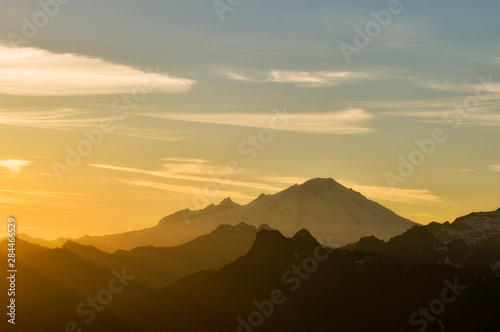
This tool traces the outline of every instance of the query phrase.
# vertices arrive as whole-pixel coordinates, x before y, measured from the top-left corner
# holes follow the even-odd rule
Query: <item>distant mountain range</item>
[[[92,246],[79,244],[70,240],[64,244],[63,248],[68,249],[84,261],[106,269],[126,267],[131,274],[137,277],[137,281],[143,284],[150,290],[158,289],[178,279],[201,270],[215,270],[246,254],[251,247],[259,230],[271,228],[263,223],[259,228],[242,223],[235,226],[227,225],[221,225],[209,234],[201,236],[184,244],[173,247],[156,247],[152,246],[138,247],[131,250],[119,250],[112,254],[104,252]]]
[[[351,250],[329,250],[324,248],[304,229],[291,238],[286,238],[278,231],[261,230],[249,253],[213,273],[198,274],[167,287],[121,309],[114,321],[105,316],[98,324],[95,331],[108,331],[113,328],[123,331],[137,332],[170,331],[237,331],[242,332],[265,331],[443,331],[497,331],[500,326],[500,253],[487,253],[470,248],[463,240],[454,240],[448,243],[439,242],[424,226],[417,226],[388,242],[367,238],[361,241]]]
[[[305,228],[288,238],[264,224],[260,228],[242,223],[235,226],[221,225],[211,233],[179,246],[168,248],[148,246],[109,254],[92,247],[69,241],[60,249],[50,249],[18,239],[19,274],[17,299],[19,304],[17,331],[47,331],[62,330],[68,322],[76,322],[83,331],[122,331],[129,332],[164,331],[167,325],[169,331],[367,331],[416,331],[426,326],[425,331],[497,331],[500,324],[500,250],[492,244],[498,236],[494,230],[500,228],[500,217],[496,211],[477,213],[459,218],[454,223],[417,225],[386,242],[370,235],[340,249],[323,247]],[[125,289],[87,324],[84,319],[89,317],[75,312],[80,305],[108,288],[111,280],[122,271],[134,278]],[[446,303],[442,313],[437,301],[447,286],[450,303]],[[419,312],[434,303],[433,310],[441,313],[428,319]],[[443,236],[450,229],[470,229],[461,224],[474,225],[474,232],[451,232],[454,236]],[[0,245],[0,253],[5,257],[7,247],[4,240]],[[0,286],[7,288],[6,278],[1,280]]]
[[[95,296],[98,291],[107,288],[114,271],[123,271],[135,279],[119,295],[120,300],[112,303],[107,308],[107,312],[111,312],[118,306],[136,300],[181,278],[203,270],[216,270],[225,265],[246,254],[251,247],[259,230],[270,229],[267,225],[263,225],[258,229],[252,225],[240,224],[235,226],[221,225],[211,233],[179,246],[167,248],[158,248],[153,246],[139,247],[129,251],[118,251],[112,254],[101,251],[94,247],[79,244],[69,240],[61,248],[49,249],[17,238],[16,251],[18,259],[18,290],[16,296],[19,305],[17,309],[19,317],[17,327],[21,331],[46,331],[63,330],[67,321],[80,321],[84,319],[76,314],[76,308],[90,296]],[[0,242],[0,252],[2,259],[7,257],[7,239]],[[0,285],[7,290],[7,278],[2,278]],[[0,299],[7,301],[6,296],[7,292],[2,292]]]
[[[172,246],[187,242],[212,231],[221,224],[237,225],[242,222],[258,227],[261,223],[266,223],[271,227],[280,231],[286,236],[291,236],[301,229],[306,229],[321,243],[336,247],[357,241],[360,237],[373,235],[386,240],[401,233],[415,225],[412,221],[399,216],[388,209],[366,198],[356,191],[346,188],[332,179],[324,179],[316,178],[299,185],[295,185],[274,195],[261,195],[249,204],[241,206],[227,198],[218,205],[211,205],[200,211],[182,210],[162,219],[156,227],[118,234],[102,236],[86,236],[75,240],[75,242],[94,246],[102,250],[110,252],[120,249],[128,250],[140,246],[152,245],[157,246]]]
[[[29,242],[33,244],[37,244],[44,247],[49,248],[53,248],[62,247],[68,240],[72,240],[71,238],[67,237],[61,237],[54,240],[47,240],[39,238],[32,237],[29,235],[25,233],[19,233],[15,235],[19,239]]]
[[[469,215],[457,218],[452,224],[448,222],[441,224],[434,222],[428,225],[427,228],[436,238],[442,241],[449,241],[455,239],[462,239],[470,245],[477,245],[485,249],[489,246],[491,246],[497,250],[500,250],[500,223],[497,221],[500,220],[500,208],[495,211],[487,212],[478,212],[469,214]]]
[[[100,237],[86,237],[75,240],[59,239],[53,242],[22,235],[17,240],[18,275],[16,296],[18,317],[16,331],[112,331],[135,332],[172,331],[233,331],[242,332],[275,331],[483,331],[500,331],[500,210],[472,213],[451,223],[419,225],[398,216],[391,211],[330,179],[313,179],[301,185],[296,185],[274,195],[262,195],[248,205],[240,206],[229,199],[198,211],[183,210],[163,218],[157,226],[143,230]],[[4,239],[0,244],[0,254],[6,262],[8,244]],[[0,287],[8,289],[8,280],[2,276]],[[30,242],[42,243],[62,248],[50,248]],[[6,304],[7,294],[3,291],[0,300]],[[189,241],[174,240],[175,235]],[[173,242],[172,246],[160,245]]]

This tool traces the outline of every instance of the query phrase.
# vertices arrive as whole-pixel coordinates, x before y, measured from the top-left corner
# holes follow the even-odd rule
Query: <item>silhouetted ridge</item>
[[[236,203],[229,197],[226,197],[219,205],[220,207],[229,208],[235,207],[240,205]]]
[[[436,248],[442,245],[425,226],[414,226],[409,230],[402,234],[391,239],[387,243],[372,236],[363,238],[353,246],[350,246],[350,250],[360,252],[387,256],[397,261],[407,264],[422,263],[426,262],[430,263],[436,261]],[[458,243],[453,246],[463,251],[463,247]]]
[[[212,204],[207,207],[206,208],[199,211],[199,214],[202,215],[210,214],[219,212],[240,206],[240,205],[232,201],[230,197],[226,197],[220,204],[216,205]]]
[[[380,254],[385,252],[386,248],[386,243],[382,240],[379,239],[374,236],[370,236],[361,238],[354,250],[367,253],[375,253]]]
[[[259,256],[264,255],[268,255],[273,252],[283,247],[287,246],[287,238],[282,235],[278,230],[267,230],[265,229],[260,231],[256,234],[256,238],[248,254],[258,255]]]
[[[196,212],[191,210],[187,208],[186,209],[178,211],[163,218],[162,218],[158,224],[160,227],[167,224],[185,222],[187,218],[193,216]]]
[[[234,226],[227,224],[222,224],[217,227],[214,231],[207,235],[214,235],[222,233],[238,231],[244,231],[253,232],[257,230],[256,226],[245,224],[247,223],[242,222]]]
[[[262,230],[275,230],[266,223],[264,223],[260,225],[257,230],[258,232]]]
[[[34,244],[28,241],[18,238],[16,238],[16,249],[17,253],[32,253],[49,250],[47,248],[37,244]],[[0,241],[1,249],[5,249],[9,248],[8,245],[10,243],[8,239],[7,238],[4,240]]]
[[[272,195],[261,193],[257,198],[252,201],[253,202],[255,202],[270,196]]]
[[[89,251],[102,252],[99,250],[95,247],[91,245],[86,245],[80,244],[72,240],[68,240],[63,244],[62,249],[71,249],[69,250],[78,249],[84,249]]]
[[[392,247],[402,247],[409,248],[407,247],[426,246],[432,246],[439,243],[439,242],[431,233],[426,227],[417,225],[412,228],[401,235],[393,238],[387,244]]]
[[[161,219],[158,226],[160,226],[172,223],[187,222],[191,219],[202,216],[216,213],[231,209],[240,206],[240,205],[236,203],[229,197],[226,197],[219,205],[211,204],[202,209],[195,211],[188,209],[181,210]]]
[[[271,243],[274,241],[280,241],[286,239],[278,230],[271,230],[263,229],[257,233],[255,243],[254,241],[254,246]]]
[[[317,245],[319,245],[318,241],[305,229],[300,229],[293,237],[293,239],[298,241],[305,242],[313,243]]]
[[[438,232],[442,228],[442,224],[438,223],[434,221],[425,226],[428,230],[432,233]]]

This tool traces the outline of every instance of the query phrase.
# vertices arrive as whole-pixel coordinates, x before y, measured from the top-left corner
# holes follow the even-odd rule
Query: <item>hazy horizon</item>
[[[36,236],[29,233],[21,232],[35,238],[50,241],[56,240],[60,238],[65,238],[70,237],[75,239],[82,236],[88,235],[93,236],[97,236],[115,234],[114,232],[108,233],[97,234],[89,233],[73,236],[62,235],[60,236],[49,238],[41,236]],[[150,224],[146,224],[138,228],[132,230],[140,230],[144,228],[152,227],[157,226],[160,219],[174,213],[180,210],[176,210],[168,213]],[[249,201],[242,202],[235,200],[231,197],[227,197],[223,199],[230,198],[234,202],[241,205],[246,205],[258,197],[247,200]],[[212,204],[217,205],[221,203],[221,201],[215,201],[211,202],[205,206],[199,207],[202,209]],[[451,222],[458,218],[464,215],[458,215],[451,218],[444,220]],[[339,181],[336,181],[343,185],[347,187],[347,188],[352,189],[358,192],[355,188],[352,188],[346,185]],[[431,220],[427,223],[416,222],[420,224],[424,225],[437,220]],[[367,198],[380,204],[385,206],[379,202],[375,198],[375,200],[368,197]],[[190,220],[186,218],[186,226],[189,226]],[[475,212],[488,212],[486,211],[470,211],[470,213]],[[494,211],[498,209],[487,210],[490,211]],[[303,183],[295,183],[300,185]],[[267,192],[262,194],[268,194]],[[115,233],[121,233],[120,231]],[[364,193],[360,192],[362,195]],[[290,188],[288,187],[283,189]]]

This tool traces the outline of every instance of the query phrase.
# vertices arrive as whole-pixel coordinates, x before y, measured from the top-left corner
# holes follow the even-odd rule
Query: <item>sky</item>
[[[228,197],[243,205],[262,193],[271,194],[311,178],[330,177],[406,217],[420,223],[451,221],[470,212],[495,210],[500,207],[498,188],[500,183],[500,63],[499,6],[497,1],[431,0],[351,1],[234,1],[190,0],[101,1],[61,0],[24,1],[0,0],[0,215],[5,219],[15,215],[20,232],[49,239],[114,233],[154,226],[164,216],[184,208],[199,209]]]

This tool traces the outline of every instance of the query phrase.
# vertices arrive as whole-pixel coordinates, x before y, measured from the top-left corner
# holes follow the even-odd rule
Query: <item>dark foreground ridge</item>
[[[442,326],[447,331],[498,331],[500,302],[500,254],[471,249],[464,241],[444,243],[438,240],[424,227],[416,227],[386,243],[374,238],[363,239],[351,250],[334,250],[321,247],[306,230],[301,230],[293,238],[286,238],[277,231],[260,231],[249,253],[214,273],[194,276],[194,281],[180,293],[171,287],[167,287],[121,310],[116,321],[99,324],[100,332],[118,326],[127,331],[164,331],[167,325],[169,331],[338,331],[442,331]]]
[[[327,331],[498,331],[500,306],[500,251],[497,231],[500,225],[499,211],[470,214],[449,223],[414,227],[387,241],[368,236],[342,249],[325,248],[304,228],[288,237],[264,224],[258,227],[241,223],[234,226],[221,224],[212,232],[182,245],[171,248],[148,246],[108,253],[69,240],[61,249],[50,249],[18,239],[19,269],[24,272],[18,275],[17,331],[54,331],[61,330],[146,332],[155,331]],[[5,279],[1,283],[8,289]],[[8,252],[0,251],[5,258]]]

